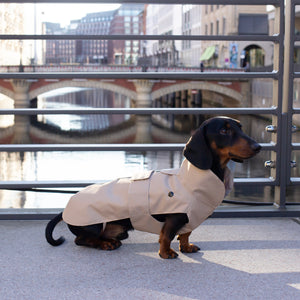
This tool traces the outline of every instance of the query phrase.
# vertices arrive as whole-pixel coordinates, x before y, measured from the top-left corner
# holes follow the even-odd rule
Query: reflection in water
[[[130,100],[127,96],[101,89],[81,88],[61,88],[61,89],[46,93],[38,97],[38,108],[59,109],[68,109],[84,107],[87,108],[110,108],[114,107],[123,108],[130,108]],[[121,124],[131,117],[128,115],[112,115],[97,114],[93,115],[66,115],[62,117],[61,115],[39,115],[37,121],[56,127],[61,131],[79,131],[83,132],[101,130]]]
[[[14,123],[14,116],[12,115],[1,115],[0,118],[0,129],[5,128],[6,128],[13,125]],[[6,96],[2,94],[0,94],[0,109],[12,109],[14,106],[12,99],[11,99]]]
[[[0,153],[0,181],[17,181],[21,180],[32,181],[45,181],[86,180],[91,182],[104,181],[130,175],[140,170],[151,169],[176,168],[180,166],[183,157],[181,151],[129,152],[120,151],[104,152],[50,152]],[[112,92],[96,89],[73,89],[61,89],[51,93],[45,94],[38,98],[38,108],[102,107],[130,107],[130,99]],[[77,132],[100,131],[117,125],[118,131],[122,134],[123,124],[131,117],[127,115],[96,115],[92,116],[76,115],[63,116],[47,115],[38,117],[37,121],[58,129],[62,132],[79,131]],[[71,194],[15,191],[0,191],[0,208],[17,208],[21,207],[28,208],[60,208],[64,207]],[[235,177],[259,177],[264,178],[270,176],[270,170],[264,168],[264,162],[271,159],[271,152],[263,151],[254,158],[241,164],[236,164]],[[241,186],[235,188],[233,192],[229,195],[228,199],[244,201],[273,202],[273,188],[267,187],[249,187]],[[244,131],[259,142],[269,143],[272,135],[265,132],[265,126],[271,124],[266,119],[247,116],[240,116]],[[189,135],[177,132],[175,141],[175,134],[168,125],[168,129],[160,128],[152,124],[152,134],[156,137],[154,141],[167,142],[185,143]],[[295,192],[290,197],[289,201],[298,201]]]

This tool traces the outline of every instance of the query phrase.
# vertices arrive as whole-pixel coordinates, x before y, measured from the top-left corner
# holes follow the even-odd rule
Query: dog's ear
[[[205,128],[206,127],[202,126],[193,134],[187,143],[184,149],[183,154],[189,162],[200,169],[206,170],[211,168],[213,159],[212,153],[208,144],[207,143],[205,136]]]

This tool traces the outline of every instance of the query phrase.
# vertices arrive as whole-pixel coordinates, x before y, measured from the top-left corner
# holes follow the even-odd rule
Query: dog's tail
[[[51,220],[47,225],[45,231],[45,235],[47,242],[53,246],[58,246],[62,244],[65,240],[62,236],[56,240],[53,238],[52,234],[56,225],[61,221],[63,220],[62,215],[62,213],[60,213]]]

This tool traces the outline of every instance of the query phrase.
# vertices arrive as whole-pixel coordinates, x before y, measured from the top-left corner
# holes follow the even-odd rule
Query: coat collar
[[[225,193],[225,189],[224,182],[223,182],[210,170],[203,170],[198,168],[191,163],[186,159],[184,159],[179,170],[178,169],[178,174],[181,178],[182,182],[184,182],[188,185],[196,185],[199,183],[203,182],[203,178],[207,178],[215,183],[217,189],[218,188],[224,190],[224,195]]]

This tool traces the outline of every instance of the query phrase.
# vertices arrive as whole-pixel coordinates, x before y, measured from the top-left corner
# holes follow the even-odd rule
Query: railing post
[[[275,203],[281,208],[285,208],[287,187],[290,182],[291,172],[290,162],[291,160],[291,139],[292,119],[293,71],[293,46],[290,45],[295,43],[292,34],[293,29],[294,31],[294,18],[293,14],[295,7],[292,0],[286,0],[285,3],[284,42],[284,53],[283,76],[282,80],[283,84],[280,125],[278,133],[280,136],[277,142],[279,143],[278,147],[277,162],[280,171],[279,177],[279,194],[278,191],[278,186],[275,192]]]

